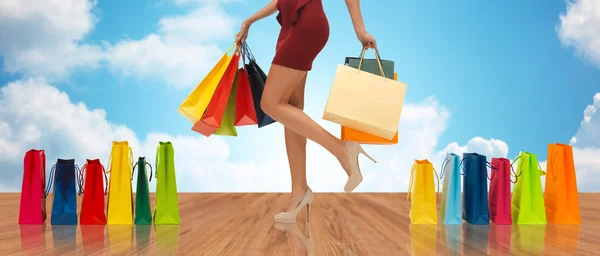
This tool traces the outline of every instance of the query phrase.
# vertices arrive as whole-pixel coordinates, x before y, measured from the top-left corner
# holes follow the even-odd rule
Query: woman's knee
[[[262,97],[260,104],[261,109],[266,113],[266,114],[271,115],[273,111],[277,106],[277,104],[278,104],[276,100],[272,99],[269,97]]]

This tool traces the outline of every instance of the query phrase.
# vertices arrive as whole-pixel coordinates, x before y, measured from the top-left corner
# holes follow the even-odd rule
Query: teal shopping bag
[[[460,165],[460,161],[459,156],[453,153],[448,153],[442,165],[441,177],[443,181],[442,201],[441,204],[440,215],[442,222],[447,225],[458,225],[462,224],[462,216],[461,218],[462,211],[461,188]]]

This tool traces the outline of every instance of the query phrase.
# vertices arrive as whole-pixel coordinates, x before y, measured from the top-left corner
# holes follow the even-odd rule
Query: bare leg
[[[306,152],[307,138],[286,127],[285,128],[285,140],[288,159],[290,168],[292,183],[292,190],[288,205],[284,211],[288,212],[295,208],[302,198],[308,187],[306,175]],[[293,91],[288,102],[292,106],[300,110],[304,109],[305,84],[307,75],[305,74]]]
[[[346,152],[345,143],[328,132],[313,120],[301,110],[289,104],[290,98],[297,86],[305,76],[307,72],[296,70],[273,64],[270,69],[261,103],[261,107],[268,115],[296,133],[317,143],[326,149],[336,157],[348,175],[350,174],[350,166],[349,159]]]

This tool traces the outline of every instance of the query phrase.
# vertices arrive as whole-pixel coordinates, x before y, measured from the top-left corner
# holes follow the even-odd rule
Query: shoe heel
[[[377,161],[368,154],[362,147],[362,146],[359,145],[358,148],[360,153],[361,153],[367,157],[368,158],[375,163],[377,163]]]
[[[307,209],[307,222],[310,222],[310,217],[311,213],[310,209],[311,211],[311,204],[308,204],[306,205]]]

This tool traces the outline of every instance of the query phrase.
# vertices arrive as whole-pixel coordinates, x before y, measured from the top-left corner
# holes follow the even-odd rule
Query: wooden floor
[[[582,225],[551,225],[475,226],[466,224],[453,226],[419,225],[409,225],[408,215],[410,204],[404,199],[406,194],[331,194],[317,194],[313,205],[310,226],[306,222],[305,211],[300,215],[296,224],[284,226],[273,226],[272,216],[281,210],[287,201],[287,194],[230,193],[180,194],[181,226],[142,226],[51,226],[48,219],[45,225],[18,225],[19,194],[4,193],[0,195],[0,255],[44,255],[293,255],[306,255],[306,247],[313,248],[316,255],[512,255],[597,255],[600,251],[600,194],[580,194]],[[46,205],[52,206],[50,197]]]

